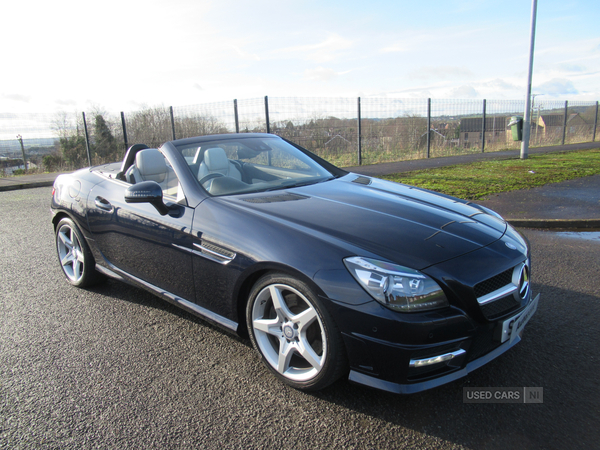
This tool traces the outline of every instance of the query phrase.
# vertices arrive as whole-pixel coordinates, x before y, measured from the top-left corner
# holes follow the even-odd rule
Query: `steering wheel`
[[[201,179],[199,181],[200,184],[202,185],[213,178],[222,177],[226,176],[218,172],[214,172],[206,175]]]

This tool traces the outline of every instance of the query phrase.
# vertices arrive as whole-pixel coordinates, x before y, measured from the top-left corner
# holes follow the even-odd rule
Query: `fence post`
[[[266,132],[269,133],[270,133],[270,126],[269,115],[268,100],[268,96],[265,96],[265,109],[266,127]]]
[[[125,119],[124,112],[121,111],[120,116],[121,114],[121,121],[123,133],[123,137],[124,141],[125,151],[127,151],[128,145],[128,140],[126,128],[126,124]]]
[[[431,98],[428,98],[427,101],[427,158],[430,158],[431,140]]]
[[[485,150],[485,142],[486,122],[486,99],[483,99],[482,126],[481,150],[483,154]]]
[[[567,124],[568,106],[568,101],[565,101],[564,120],[563,126],[562,145],[565,145],[566,129]]]
[[[357,124],[358,134],[357,138],[358,148],[358,166],[362,165],[362,140],[361,117],[361,99],[362,98],[358,97],[357,106]]]
[[[174,120],[173,107],[171,106],[169,107],[171,123],[172,131],[172,140],[176,140],[175,125]]]
[[[236,133],[239,133],[239,125],[238,108],[237,99],[235,99],[233,100],[234,106],[234,111],[235,123],[235,127]]]
[[[598,113],[599,102],[597,100],[596,104],[595,117],[594,121],[593,134],[592,142],[595,142],[596,132],[597,129]]]
[[[90,149],[89,138],[86,120],[85,113],[86,112],[82,112],[84,129],[86,145],[87,154],[89,166],[92,166]]]

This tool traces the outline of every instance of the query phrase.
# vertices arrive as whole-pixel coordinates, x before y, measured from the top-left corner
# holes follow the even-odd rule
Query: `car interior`
[[[273,149],[259,142],[254,148],[235,142],[228,142],[220,146],[212,144],[196,146],[190,145],[179,149],[197,180],[208,193],[216,196],[278,188],[293,184],[299,180],[323,177],[307,164],[294,157],[278,151],[273,154]],[[117,178],[132,184],[150,180],[158,183],[163,191],[163,195],[176,197],[178,203],[183,197],[183,191],[175,173],[169,162],[158,149],[148,147],[142,144],[135,144],[127,152]],[[259,183],[267,187],[262,188]]]
[[[179,190],[179,182],[172,167],[168,165],[166,159],[159,150],[147,148],[138,151],[135,156],[135,162],[129,167],[125,173],[125,177],[126,181],[132,184],[144,181],[155,181],[160,185],[163,191],[163,195],[177,197]]]

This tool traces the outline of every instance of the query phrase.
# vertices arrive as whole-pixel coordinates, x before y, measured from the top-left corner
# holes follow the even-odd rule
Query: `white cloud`
[[[378,51],[381,53],[391,53],[404,52],[408,51],[408,49],[405,45],[401,44],[393,44],[393,45],[386,47],[383,48]]]
[[[308,69],[304,71],[304,78],[310,80],[325,81],[329,81],[339,76],[349,72],[350,71],[342,72],[337,72],[330,68],[318,67],[314,69]]]
[[[430,79],[437,80],[442,80],[458,78],[463,79],[472,77],[474,75],[472,71],[464,67],[450,66],[423,66],[408,74],[409,78],[421,80],[426,80]]]
[[[234,50],[237,55],[243,59],[258,61],[262,60],[261,59],[258,55],[248,52],[241,50],[238,46],[231,44],[230,43],[230,47]]]
[[[59,105],[60,107],[69,106],[69,107],[78,105],[77,104],[77,102],[75,100],[71,99],[57,99],[56,101],[55,99],[55,104]]]
[[[584,66],[576,64],[564,63],[562,63],[558,65],[558,66],[560,70],[568,72],[583,72],[587,69]]]
[[[579,93],[571,81],[567,79],[555,78],[549,81],[542,84],[536,87],[536,90],[543,94],[555,97],[570,95],[575,95]]]
[[[455,98],[459,99],[468,98],[477,98],[479,95],[477,91],[471,86],[464,85],[459,87],[452,89],[451,93],[450,98]]]
[[[27,103],[31,101],[31,96],[27,95],[17,94],[2,94],[1,97],[4,100]]]
[[[22,22],[8,20],[0,30],[0,39],[7,44],[3,50],[3,70],[0,74],[0,98],[6,110],[24,112],[42,112],[66,109],[85,110],[88,99],[112,112],[137,108],[141,104],[187,105],[271,96],[354,96],[361,92],[367,97],[521,99],[525,96],[529,7],[519,5],[519,13],[476,0],[452,0],[450,9],[438,9],[425,2],[382,8],[346,3],[342,10],[326,4],[264,0],[247,5],[235,0],[150,0],[140,9],[137,1],[105,0],[103,7],[74,0],[24,0],[9,2],[1,8],[7,17],[27,17],[27,33],[22,34]],[[571,100],[600,100],[600,38],[592,30],[599,12],[574,5],[559,13],[550,9],[538,17],[538,33],[534,67],[534,91]]]
[[[502,79],[497,78],[492,80],[481,83],[483,87],[500,91],[513,91],[521,88],[517,85],[506,81]]]
[[[283,53],[293,57],[294,54],[298,54],[304,58],[319,63],[323,63],[332,61],[338,57],[340,53],[352,47],[353,43],[349,40],[344,38],[338,34],[332,33],[324,40],[315,44],[299,45],[275,50],[273,53]]]

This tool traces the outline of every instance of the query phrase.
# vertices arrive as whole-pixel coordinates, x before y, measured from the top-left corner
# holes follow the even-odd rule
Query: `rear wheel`
[[[73,285],[79,287],[85,287],[90,286],[104,279],[95,269],[95,262],[88,245],[75,223],[70,218],[63,218],[56,227],[56,245],[58,258],[63,272],[68,282]]]
[[[295,388],[308,391],[322,389],[337,380],[346,370],[347,365],[345,351],[340,333],[327,312],[320,303],[317,297],[305,283],[283,274],[271,274],[260,279],[253,288],[247,306],[247,320],[253,345],[262,357],[264,363],[280,380]]]

